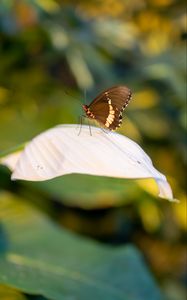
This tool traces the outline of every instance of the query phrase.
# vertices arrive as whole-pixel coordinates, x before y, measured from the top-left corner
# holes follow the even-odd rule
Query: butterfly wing
[[[106,90],[100,94],[93,100],[89,106],[89,110],[93,113],[95,120],[96,120],[102,125],[110,130],[114,130],[121,126],[122,118],[122,113],[125,108],[128,104],[131,98],[132,94],[130,90],[130,89],[125,86],[116,86]]]

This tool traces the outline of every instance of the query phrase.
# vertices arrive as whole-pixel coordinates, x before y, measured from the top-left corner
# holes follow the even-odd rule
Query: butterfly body
[[[130,89],[125,86],[115,86],[98,95],[90,104],[91,105],[83,105],[83,109],[85,112],[87,117],[91,119],[95,119],[98,122],[104,127],[110,130],[116,130],[121,125],[122,121],[122,113],[125,108],[128,104],[131,99],[132,95]]]

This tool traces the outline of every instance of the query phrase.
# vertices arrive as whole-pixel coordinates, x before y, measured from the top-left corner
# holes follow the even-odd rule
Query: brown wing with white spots
[[[94,119],[110,130],[114,130],[121,126],[122,121],[122,113],[125,108],[128,104],[131,98],[132,94],[129,88],[128,88],[124,86],[115,86],[103,92],[94,99],[92,103],[88,106],[90,111],[94,114]]]

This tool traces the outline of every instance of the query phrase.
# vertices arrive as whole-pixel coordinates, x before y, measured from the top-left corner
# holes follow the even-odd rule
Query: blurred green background
[[[156,168],[165,174],[172,187],[175,197],[180,200],[180,204],[172,204],[156,197],[155,184],[151,181],[136,181],[87,176],[71,175],[41,183],[17,182],[10,182],[10,172],[4,167],[0,166],[0,199],[18,198],[32,206],[60,226],[105,244],[117,247],[131,243],[141,250],[166,299],[171,300],[185,300],[187,277],[185,244],[186,216],[185,188],[186,138],[185,134],[186,118],[185,111],[186,89],[186,56],[185,41],[187,36],[186,27],[185,0],[102,0],[92,1],[19,0],[0,0],[0,152],[29,140],[41,132],[58,124],[69,123],[76,123],[82,112],[81,105],[86,100],[88,104],[99,92],[113,85],[120,84],[128,85],[133,92],[133,99],[128,107],[120,132],[139,143],[152,159]],[[16,297],[1,299],[31,299],[29,295],[20,295]],[[5,296],[11,294],[8,288],[2,287]]]

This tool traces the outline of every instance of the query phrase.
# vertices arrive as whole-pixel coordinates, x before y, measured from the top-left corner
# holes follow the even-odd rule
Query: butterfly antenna
[[[84,102],[87,103],[87,91],[85,87],[84,92]]]
[[[79,126],[80,124],[78,136],[80,135],[82,127],[83,119],[83,118],[87,118],[83,115],[79,116]],[[86,89],[84,89],[83,93],[84,103],[86,103]],[[89,123],[89,129],[91,133],[90,125]],[[83,106],[83,103],[82,104]]]
[[[84,100],[86,104],[87,102],[87,91],[85,87],[84,92]],[[92,136],[91,125],[89,120],[88,118],[89,131],[91,136]]]

